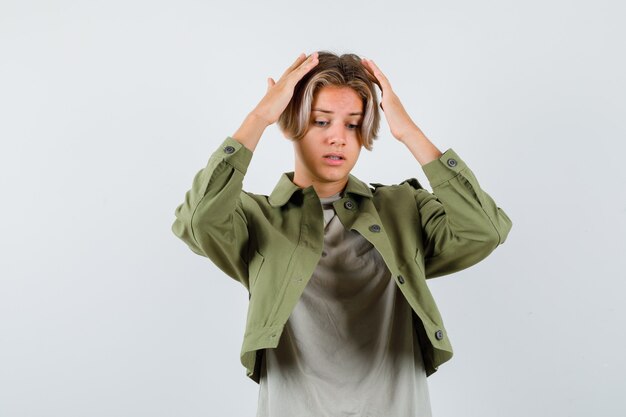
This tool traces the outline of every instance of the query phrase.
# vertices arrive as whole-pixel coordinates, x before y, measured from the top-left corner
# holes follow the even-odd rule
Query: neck
[[[313,185],[315,190],[318,197],[323,198],[329,197],[341,192],[345,187],[345,182],[344,184],[336,187],[331,187],[324,183],[325,187],[315,186],[315,184]]]
[[[306,188],[312,185],[318,197],[322,198],[329,197],[336,194],[341,192],[347,184],[347,179],[348,178],[332,182],[322,182],[314,180],[304,180],[299,177],[296,172],[294,174],[293,183],[301,188]]]

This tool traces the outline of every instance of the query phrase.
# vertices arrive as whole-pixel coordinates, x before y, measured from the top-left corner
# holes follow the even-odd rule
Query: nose
[[[347,140],[347,134],[343,126],[338,125],[333,128],[329,130],[329,141],[331,145],[345,145]]]

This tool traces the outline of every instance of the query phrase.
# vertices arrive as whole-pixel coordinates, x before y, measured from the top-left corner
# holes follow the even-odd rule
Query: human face
[[[319,89],[313,99],[310,123],[307,131],[301,139],[294,142],[295,162],[294,183],[304,189],[312,184],[319,197],[326,197],[342,191],[347,182],[349,174],[356,163],[361,149],[361,143],[359,137],[359,131],[362,120],[363,106],[362,101],[356,91],[349,87],[325,86]],[[329,154],[338,155],[340,159],[329,158]]]

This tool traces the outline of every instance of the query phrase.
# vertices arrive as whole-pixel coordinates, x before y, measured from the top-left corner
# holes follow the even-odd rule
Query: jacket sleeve
[[[253,152],[229,135],[210,157],[206,166],[195,175],[191,189],[186,193],[184,202],[175,209],[175,220],[171,227],[173,233],[185,242],[194,253],[210,258],[223,272],[248,287],[248,261],[247,257],[248,235],[248,225],[241,198],[243,180],[252,157]]]
[[[474,174],[454,150],[448,149],[438,158],[422,166],[432,188],[432,193],[422,188],[417,189],[415,194],[417,206],[420,213],[424,244],[424,257],[426,278],[433,278],[459,271],[475,264],[485,258],[499,245],[504,243],[512,226],[510,218],[480,186]]]

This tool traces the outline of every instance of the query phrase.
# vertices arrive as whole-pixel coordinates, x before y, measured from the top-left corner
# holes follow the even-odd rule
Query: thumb
[[[267,88],[268,90],[275,85],[275,82],[271,77],[267,79],[268,86]]]

